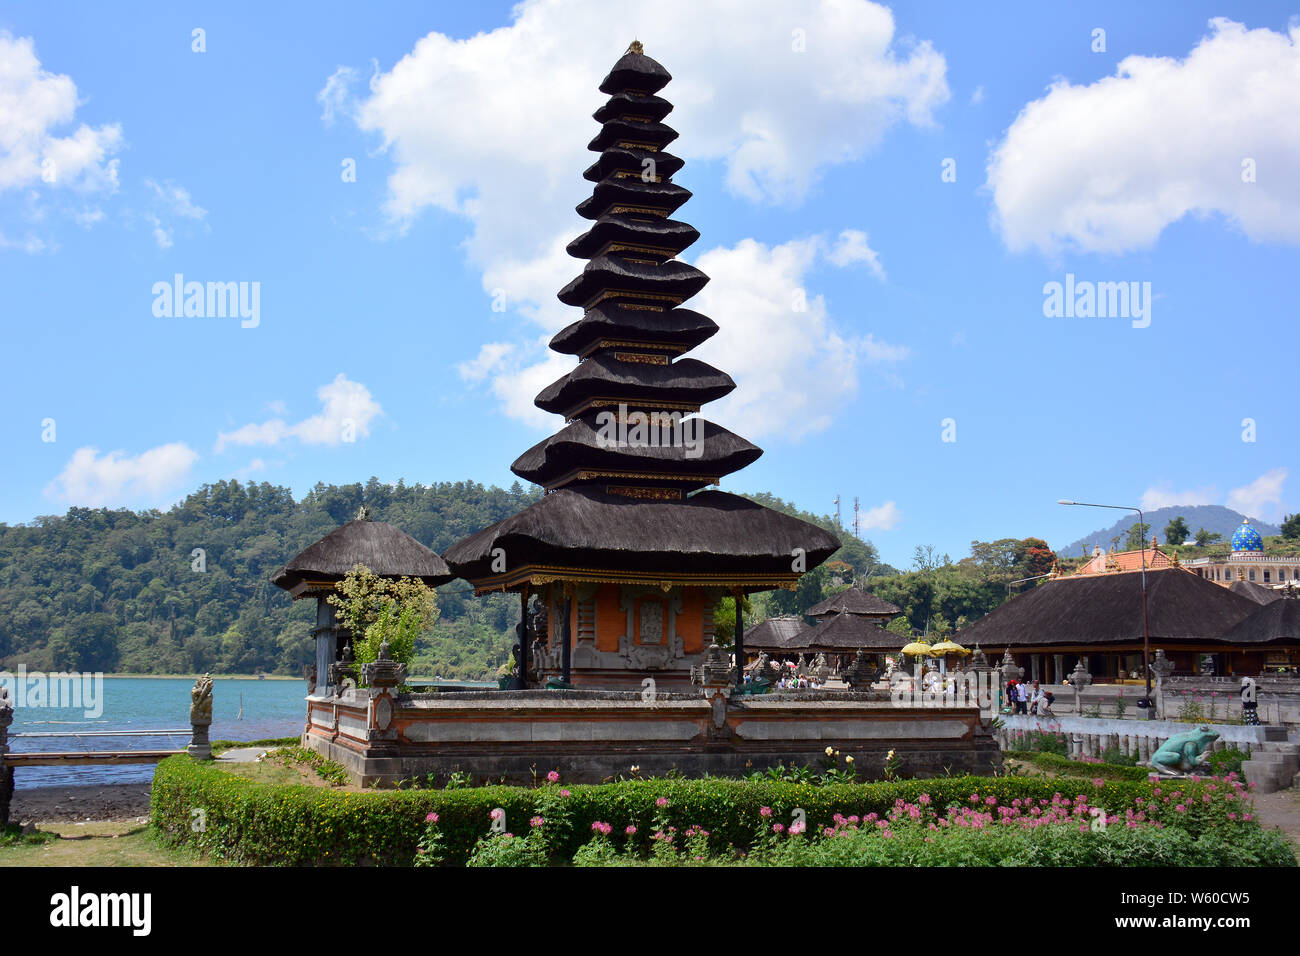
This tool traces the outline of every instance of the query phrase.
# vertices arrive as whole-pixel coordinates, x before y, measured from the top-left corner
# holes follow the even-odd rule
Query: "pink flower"
[[[504,818],[504,810],[500,808],[495,808],[490,811],[490,819],[495,820]]]
[[[629,836],[633,835],[637,832],[637,828],[633,825],[628,825],[625,829],[625,834]]]
[[[923,793],[918,797],[918,801],[921,805],[926,806],[931,805],[931,796],[927,793]]]
[[[1092,782],[1094,786],[1099,788],[1104,786],[1104,780],[1101,778],[1094,778]]]
[[[530,821],[530,826],[535,827],[540,827],[544,825],[544,819],[540,816],[533,816]]]
[[[561,797],[567,797],[571,796],[571,791],[564,789],[560,789],[559,793]]]
[[[773,832],[779,834],[783,832],[784,828],[783,824],[779,823],[774,823],[771,828]]]
[[[765,806],[760,808],[760,815],[763,817],[770,817],[772,813],[771,808]]]
[[[426,822],[433,823],[437,823],[439,818],[437,813],[431,812],[426,815]]]
[[[666,806],[669,802],[666,797],[660,797],[656,799],[656,805],[660,807]]]
[[[560,774],[555,770],[551,770],[553,771],[548,772],[547,777],[548,782],[552,783],[556,783],[560,778]]]

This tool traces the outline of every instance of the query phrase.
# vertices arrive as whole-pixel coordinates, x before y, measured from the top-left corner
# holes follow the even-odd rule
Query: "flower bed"
[[[1003,777],[970,777],[829,786],[763,781],[660,779],[568,788],[553,779],[541,788],[487,787],[437,791],[344,792],[304,786],[273,786],[241,778],[182,756],[159,763],[153,786],[152,822],[166,839],[241,862],[276,865],[443,863],[485,865],[639,863],[874,863],[1056,860],[1091,865],[1200,861],[1205,866],[1295,862],[1285,843],[1254,824],[1247,789],[1236,779],[1164,782]],[[196,808],[205,811],[202,831],[192,828]],[[1107,822],[1102,833],[1090,829],[1100,817]]]

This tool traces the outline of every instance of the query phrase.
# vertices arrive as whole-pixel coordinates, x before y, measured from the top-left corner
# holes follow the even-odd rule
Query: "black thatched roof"
[[[823,529],[756,504],[748,499],[719,491],[703,491],[681,501],[640,500],[609,493],[592,486],[557,489],[523,511],[456,543],[443,554],[457,575],[472,581],[492,576],[492,551],[503,548],[508,571],[528,565],[617,569],[674,576],[677,572],[790,575],[792,550],[805,548],[808,568],[817,566],[839,548],[839,541]]]
[[[909,640],[883,628],[864,615],[846,612],[840,612],[825,617],[814,627],[804,631],[790,649],[818,653],[843,653],[863,649],[875,652],[886,651],[896,652]]]
[[[1266,587],[1250,581],[1239,580],[1231,583],[1228,587],[1232,592],[1248,598],[1259,604],[1266,604],[1284,597],[1280,590]]]
[[[527,451],[510,467],[520,478],[553,487],[580,467],[635,474],[662,468],[667,462],[675,475],[695,477],[679,479],[691,488],[703,486],[744,467],[762,455],[762,450],[726,429],[699,418],[700,424],[676,429],[665,426],[647,430],[640,440],[659,444],[640,444],[629,430],[630,442],[623,446],[601,441],[601,430],[582,420],[575,421]]]
[[[650,220],[636,217],[626,213],[606,213],[593,223],[592,228],[569,243],[565,250],[576,258],[588,259],[598,256],[611,243],[638,245],[637,255],[661,261],[676,255],[699,239],[699,231],[687,223],[667,218]]]
[[[611,287],[619,287],[666,296],[675,296],[679,301],[693,296],[708,283],[708,276],[686,263],[673,259],[660,264],[650,265],[612,255],[603,255],[591,260],[580,275],[567,284],[558,294],[558,298],[567,305],[584,306]]]
[[[669,365],[657,365],[622,362],[610,355],[598,354],[584,360],[573,370],[542,390],[535,399],[535,404],[546,411],[572,415],[584,404],[595,398],[622,400],[631,408],[674,407],[663,402],[679,402],[697,405],[725,396],[735,388],[735,383],[728,375],[705,363],[689,358],[681,359]]]
[[[808,616],[815,618],[843,612],[853,615],[894,616],[902,613],[899,608],[875,595],[855,587],[851,587],[815,605],[806,612]]]
[[[601,123],[616,118],[628,115],[642,116],[653,122],[659,122],[672,111],[673,105],[668,101],[658,96],[619,92],[612,95],[606,103],[592,114],[593,119]]]
[[[958,632],[953,639],[964,646],[1004,647],[1031,646],[1132,645],[1143,640],[1141,573],[1135,571],[1065,577],[1048,581],[1014,597],[984,617]],[[1164,643],[1222,643],[1225,632],[1259,608],[1254,602],[1180,568],[1150,570],[1146,572],[1150,639]]]
[[[1224,636],[1225,641],[1236,644],[1259,644],[1285,642],[1293,644],[1300,643],[1300,599],[1290,599],[1282,598],[1265,604],[1229,630]]]
[[[798,617],[783,616],[770,618],[745,630],[743,637],[744,648],[748,651],[783,651],[793,642],[797,642],[801,633],[811,629]]]
[[[360,518],[342,525],[298,554],[271,577],[272,583],[290,592],[305,581],[340,581],[357,564],[362,564],[378,575],[391,578],[416,577],[433,587],[456,577],[440,556],[391,524]]]
[[[617,62],[599,86],[600,91],[609,94],[617,94],[631,91],[646,95],[657,93],[661,89],[672,79],[671,75],[661,64],[644,54],[640,43],[633,43],[627,52]]]
[[[550,344],[551,349],[562,353],[583,354],[601,340],[630,340],[688,349],[700,344],[719,331],[715,322],[697,312],[680,308],[657,312],[624,309],[612,303],[603,303],[586,313],[582,319],[568,326],[555,335]]]

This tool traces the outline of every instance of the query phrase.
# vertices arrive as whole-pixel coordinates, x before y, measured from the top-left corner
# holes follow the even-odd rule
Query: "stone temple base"
[[[393,785],[403,779],[466,773],[477,783],[533,784],[554,769],[569,783],[599,783],[639,768],[640,776],[661,776],[673,770],[687,777],[743,775],[779,764],[820,768],[828,746],[852,757],[860,779],[882,779],[888,752],[895,749],[900,774],[915,777],[970,773],[987,774],[1001,767],[1001,748],[976,708],[897,707],[884,694],[828,692],[734,698],[713,690],[708,698],[697,688],[693,693],[660,694],[652,701],[630,692],[581,690],[527,691],[384,696],[360,691],[345,697],[311,696],[304,745],[343,765],[360,785]]]

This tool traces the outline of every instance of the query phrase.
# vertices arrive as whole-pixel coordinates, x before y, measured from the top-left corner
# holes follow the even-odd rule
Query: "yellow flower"
[[[854,759],[852,755],[850,755],[845,758],[847,763],[853,763]]]
[[[833,748],[830,746],[828,746],[825,751],[825,755],[829,756],[833,754]]]

